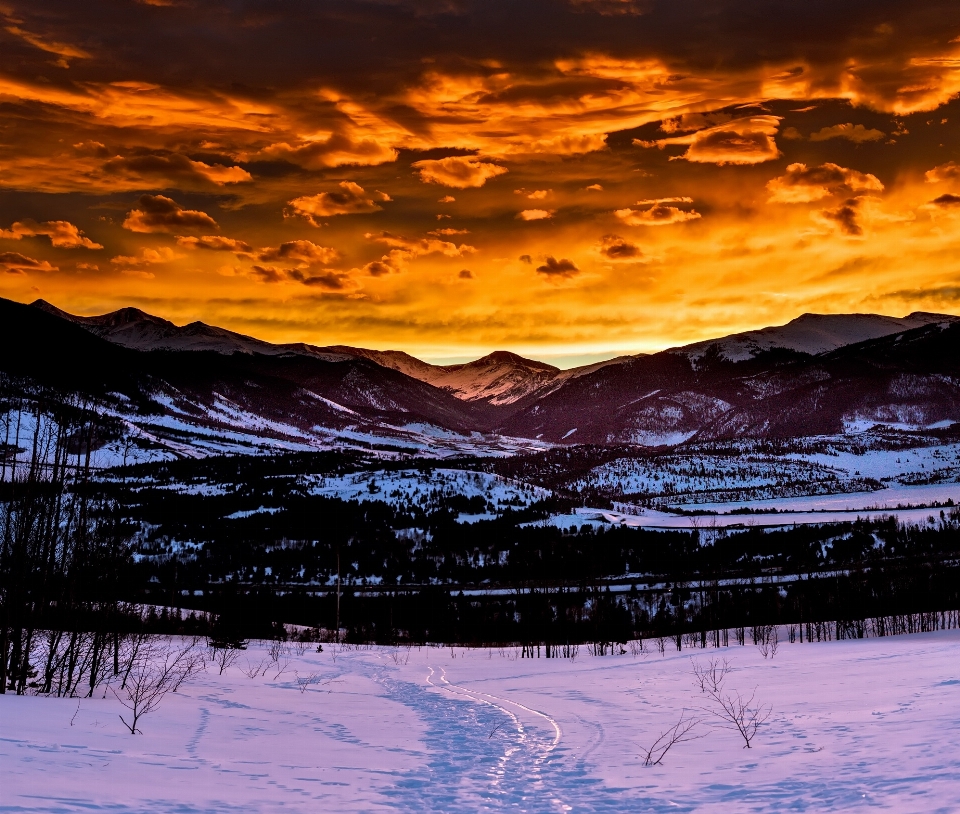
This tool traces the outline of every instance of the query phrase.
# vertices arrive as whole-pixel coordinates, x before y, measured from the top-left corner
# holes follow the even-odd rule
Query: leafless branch
[[[703,693],[715,694],[720,690],[727,675],[733,670],[727,659],[711,658],[705,665],[694,659],[691,660],[695,683]]]
[[[660,734],[657,740],[647,749],[643,749],[643,763],[645,767],[660,765],[666,755],[674,745],[704,737],[702,734],[693,734],[693,730],[702,721],[698,718],[688,717],[684,709],[677,723]]]

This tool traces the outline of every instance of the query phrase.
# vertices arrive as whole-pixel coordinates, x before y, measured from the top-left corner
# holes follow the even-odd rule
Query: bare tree
[[[660,734],[657,740],[647,749],[643,749],[643,763],[645,767],[660,765],[668,752],[675,745],[704,737],[700,734],[693,734],[693,730],[702,721],[698,718],[688,717],[684,709],[677,723]]]

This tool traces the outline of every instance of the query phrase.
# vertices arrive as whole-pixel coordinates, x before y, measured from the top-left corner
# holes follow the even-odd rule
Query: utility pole
[[[339,643],[340,627],[340,608],[341,588],[340,565],[340,548],[338,543],[337,550],[337,587],[336,610],[336,642]]]

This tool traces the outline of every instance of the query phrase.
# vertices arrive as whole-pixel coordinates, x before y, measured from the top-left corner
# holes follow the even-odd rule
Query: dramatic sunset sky
[[[467,358],[502,348],[564,363],[605,353],[652,350],[788,320],[804,312],[960,312],[960,7],[958,0],[338,0],[30,0],[0,0],[0,295],[25,302],[42,297],[74,313],[94,314],[132,305],[183,324],[197,319],[267,339],[402,349],[425,358]]]

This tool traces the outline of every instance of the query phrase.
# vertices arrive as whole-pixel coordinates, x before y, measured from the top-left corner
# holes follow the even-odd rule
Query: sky
[[[787,321],[803,313],[960,313],[960,8],[955,0],[556,0],[288,0],[282,3],[247,0],[0,0],[0,295],[25,303],[41,297],[73,313],[92,315],[131,305],[182,324],[199,320],[266,339],[398,349],[429,359],[467,359],[501,348],[559,363],[653,350]]]

